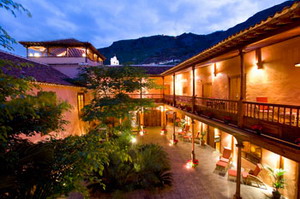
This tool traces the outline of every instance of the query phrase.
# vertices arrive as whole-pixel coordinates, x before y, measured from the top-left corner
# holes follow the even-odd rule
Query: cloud
[[[284,0],[210,0],[150,0],[89,0],[85,1],[79,0],[30,0],[20,0],[19,2],[31,11],[33,17],[29,18],[22,14],[18,14],[17,18],[12,17],[10,14],[1,9],[0,24],[18,40],[51,40],[72,37],[93,43],[97,47],[104,47],[110,45],[113,41],[125,39],[132,39],[145,36],[166,34],[164,35],[179,35],[185,32],[192,32],[198,34],[205,34],[219,30],[225,30],[245,20],[257,12],[264,9],[283,2]]]

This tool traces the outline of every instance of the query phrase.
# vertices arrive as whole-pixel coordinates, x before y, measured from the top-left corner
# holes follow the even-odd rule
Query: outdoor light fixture
[[[257,64],[256,62],[257,68],[258,69],[262,69],[263,67],[263,65],[261,53],[261,48],[257,48],[259,49],[256,49],[255,54],[256,52],[256,58]]]
[[[214,64],[214,75],[216,78],[217,74],[217,66],[215,62]]]
[[[296,63],[295,66],[296,67],[300,67],[300,63]]]
[[[138,140],[134,137],[131,138],[131,143],[136,143],[137,141]]]
[[[83,52],[82,57],[86,57],[86,53],[84,53]]]
[[[42,56],[38,53],[34,53],[34,57],[39,57]]]

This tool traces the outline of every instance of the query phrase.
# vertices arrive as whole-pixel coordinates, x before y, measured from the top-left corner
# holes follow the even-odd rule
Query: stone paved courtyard
[[[196,157],[199,161],[199,166],[194,169],[187,169],[184,165],[190,157],[191,147],[191,143],[179,141],[179,143],[175,146],[169,146],[169,140],[171,137],[172,128],[168,126],[168,135],[161,136],[159,126],[154,128],[147,128],[147,135],[138,138],[138,142],[143,143],[155,143],[161,145],[169,155],[171,163],[174,182],[172,187],[162,190],[152,192],[146,191],[136,191],[126,194],[122,193],[111,196],[102,196],[96,198],[118,198],[141,199],[229,199],[234,197],[236,182],[228,181],[226,176],[221,176],[214,172],[215,168],[215,164],[220,154],[212,148],[208,146],[203,147],[196,145],[195,149]],[[243,185],[241,187],[241,194],[243,199],[265,199],[269,198],[265,190],[249,186]]]

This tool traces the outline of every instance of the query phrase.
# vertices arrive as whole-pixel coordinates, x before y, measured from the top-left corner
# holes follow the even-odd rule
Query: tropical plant
[[[268,167],[267,168],[272,179],[272,186],[274,190],[273,191],[273,197],[276,198],[280,198],[281,193],[280,195],[279,189],[283,189],[285,186],[284,174],[286,171],[280,168],[279,169],[275,169]]]
[[[105,191],[112,192],[117,190],[126,191],[130,191],[136,189],[151,189],[157,187],[163,187],[172,184],[172,176],[170,170],[170,166],[168,157],[166,152],[161,148],[163,147],[152,144],[147,145],[129,146],[127,153],[123,150],[127,156],[125,154],[126,159],[120,159],[118,154],[113,153],[109,155],[109,165],[106,165],[103,174],[103,176],[97,175],[105,185]],[[99,183],[95,183],[89,186],[94,192],[98,190],[104,190]]]

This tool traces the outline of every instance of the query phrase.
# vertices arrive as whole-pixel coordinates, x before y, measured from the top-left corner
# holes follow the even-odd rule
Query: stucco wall
[[[52,85],[47,85],[43,84],[38,86],[44,91],[50,91],[55,92],[59,101],[64,101],[68,102],[71,106],[72,107],[68,111],[63,114],[65,120],[69,121],[69,123],[64,126],[65,130],[66,131],[60,132],[57,135],[58,138],[63,138],[70,135],[82,135],[85,133],[85,129],[86,127],[84,122],[79,119],[78,107],[77,98],[77,94],[82,92],[81,88],[68,86]],[[29,139],[34,142],[47,138],[46,137],[45,137],[36,136]],[[39,90],[35,90],[36,93]]]
[[[247,100],[255,101],[256,97],[268,97],[268,102],[273,103],[292,104],[296,105],[300,105],[300,86],[299,82],[300,72],[300,68],[295,67],[295,64],[300,62],[300,37],[292,39],[269,46],[262,48],[261,50],[263,65],[263,69],[257,69],[257,66],[255,64],[255,51],[246,54],[245,57],[246,64],[247,82]]]

